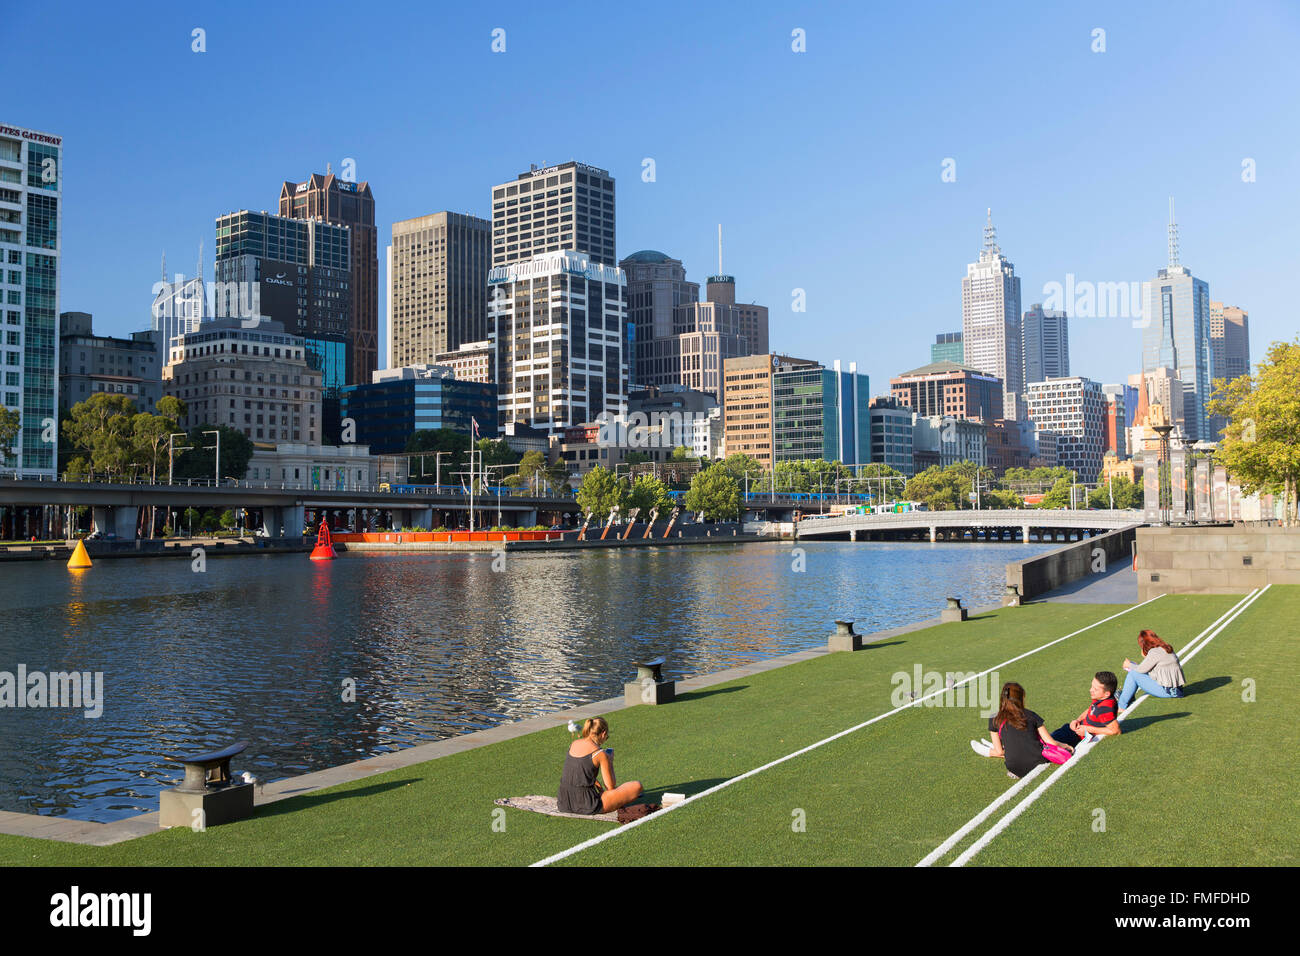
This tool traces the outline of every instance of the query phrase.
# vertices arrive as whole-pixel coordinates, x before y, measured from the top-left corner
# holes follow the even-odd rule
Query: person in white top
[[[1127,674],[1118,701],[1118,706],[1121,711],[1128,707],[1139,689],[1155,697],[1168,698],[1183,697],[1185,681],[1179,660],[1172,647],[1151,630],[1143,629],[1139,636],[1139,645],[1143,655],[1142,663],[1134,663],[1126,658],[1122,665]]]

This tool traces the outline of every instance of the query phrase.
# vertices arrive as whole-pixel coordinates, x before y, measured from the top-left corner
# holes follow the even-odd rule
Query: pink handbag
[[[1044,744],[1042,750],[1042,755],[1045,759],[1054,764],[1063,764],[1072,756],[1071,752],[1064,747],[1056,744]]]

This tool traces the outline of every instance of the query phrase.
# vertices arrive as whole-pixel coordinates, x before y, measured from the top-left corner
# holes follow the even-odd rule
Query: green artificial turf
[[[1000,762],[976,757],[967,740],[987,734],[977,706],[913,707],[563,860],[567,864],[913,864],[1011,784]],[[1217,785],[1216,799],[1250,793],[1269,813],[1236,808],[1215,825],[1203,807],[1179,808],[1187,850],[1130,862],[1168,864],[1231,861],[1293,862],[1286,800],[1259,776],[1284,767],[1269,731],[1296,713],[1275,675],[1297,660],[1282,631],[1300,605],[1300,588],[1275,588],[1190,664],[1189,683],[1231,676],[1234,683],[1178,701],[1147,701],[1134,720],[1178,709],[1196,716],[1155,722],[1100,747],[975,860],[980,863],[1087,863],[1104,853],[1109,861],[1149,804],[1118,785],[1099,803],[1094,779],[1137,778],[1163,802],[1199,802]],[[196,833],[181,828],[102,848],[0,835],[0,865],[296,865],[441,864],[520,865],[533,862],[607,831],[609,824],[550,818],[493,806],[494,797],[555,792],[570,734],[559,727],[268,805],[252,819]],[[666,791],[696,793],[891,709],[895,673],[980,671],[1123,609],[1109,606],[1041,603],[886,639],[859,653],[829,655],[684,695],[668,707],[634,707],[609,714],[620,782],[640,778],[652,800]],[[1083,710],[1092,673],[1137,656],[1136,631],[1152,626],[1178,649],[1239,599],[1232,596],[1167,597],[1001,670],[998,678],[1025,684],[1028,704],[1054,727]],[[1242,677],[1259,673],[1259,699],[1245,716],[1230,708]],[[1256,729],[1237,756],[1223,753],[1237,737],[1223,723]],[[1108,807],[1108,833],[1091,832],[1091,809]],[[1185,844],[1153,836],[1149,843],[1180,848]]]

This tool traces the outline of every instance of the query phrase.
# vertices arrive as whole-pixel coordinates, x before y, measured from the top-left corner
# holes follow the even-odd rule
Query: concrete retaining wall
[[[1131,560],[1131,548],[1139,526],[1134,525],[1069,544],[1061,548],[1023,561],[1009,563],[1006,567],[1006,582],[1016,586],[1022,598],[1026,599],[1042,594],[1078,580],[1093,572],[1098,560],[1096,550],[1100,548],[1104,556],[1103,568],[1119,561],[1127,562]]]
[[[1161,593],[1244,593],[1267,584],[1300,584],[1300,528],[1238,525],[1199,528],[1140,528],[1137,537],[1137,563],[1139,599],[1144,601]]]

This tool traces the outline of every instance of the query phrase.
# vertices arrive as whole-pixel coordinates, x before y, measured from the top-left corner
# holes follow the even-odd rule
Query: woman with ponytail
[[[1005,757],[1008,775],[1018,779],[1039,764],[1047,762],[1043,754],[1043,745],[1048,744],[1062,746],[1049,735],[1041,717],[1024,706],[1024,688],[1017,683],[1007,682],[1002,686],[998,713],[988,720],[992,743],[988,757]],[[1065,747],[1072,752],[1073,748]]]
[[[1122,711],[1131,703],[1139,688],[1156,697],[1167,698],[1183,697],[1185,681],[1180,662],[1172,647],[1151,630],[1143,629],[1139,636],[1139,646],[1143,656],[1141,663],[1136,664],[1126,658],[1123,663],[1124,670],[1128,672],[1118,699],[1118,708]]]
[[[558,797],[558,810],[565,813],[592,814],[611,812],[629,804],[642,794],[642,785],[637,780],[617,786],[612,761],[612,749],[602,749],[609,736],[609,728],[604,718],[596,717],[585,720],[580,735],[570,746],[563,770]],[[598,774],[603,778],[603,792]]]

